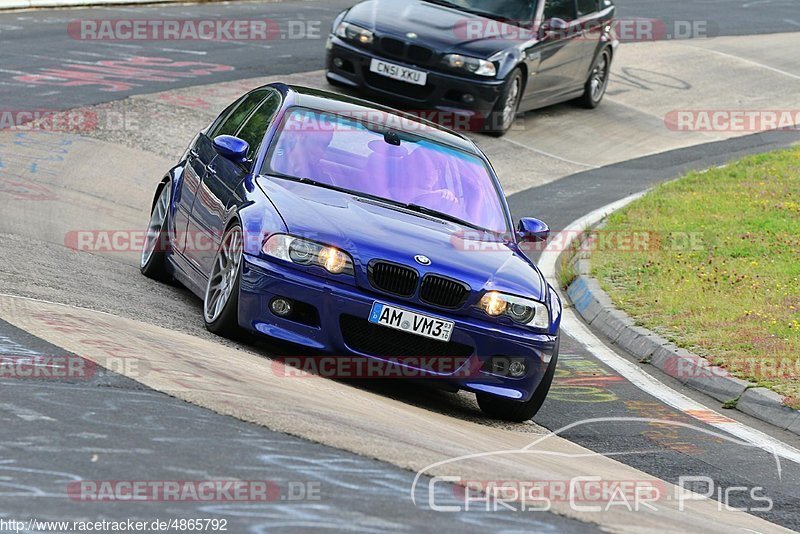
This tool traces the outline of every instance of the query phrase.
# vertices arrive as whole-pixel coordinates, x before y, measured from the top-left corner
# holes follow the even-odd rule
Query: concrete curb
[[[677,346],[652,331],[639,326],[624,312],[614,307],[610,298],[596,279],[590,276],[590,261],[587,253],[579,253],[569,262],[577,276],[568,287],[566,293],[576,310],[587,323],[598,330],[612,342],[636,357],[641,363],[650,363],[666,374],[675,378],[685,385],[706,394],[729,407],[733,406],[744,413],[800,436],[800,411],[790,408],[783,404],[784,397],[770,390],[732,376],[724,369],[712,364],[706,359]],[[556,261],[557,271],[562,265],[561,261]]]
[[[0,11],[39,8],[54,8],[85,7],[115,5],[154,4],[179,3],[205,3],[216,0],[200,0],[200,2],[192,2],[192,0],[5,0],[0,3]]]

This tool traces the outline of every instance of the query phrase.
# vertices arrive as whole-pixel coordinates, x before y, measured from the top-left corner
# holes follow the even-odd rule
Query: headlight
[[[338,26],[335,31],[335,35],[341,38],[357,42],[363,44],[372,44],[374,36],[372,31],[343,21]]]
[[[445,66],[453,69],[466,71],[477,75],[491,77],[496,76],[497,72],[494,63],[486,60],[465,56],[458,54],[448,54],[443,57],[442,62]]]
[[[334,247],[283,234],[276,234],[269,237],[262,247],[262,251],[269,256],[300,265],[309,266],[314,265],[322,267],[332,274],[354,274],[353,262],[349,254]]]
[[[549,311],[543,303],[533,300],[492,291],[485,293],[479,302],[478,307],[490,316],[507,316],[517,323],[541,329],[548,329],[550,325]]]

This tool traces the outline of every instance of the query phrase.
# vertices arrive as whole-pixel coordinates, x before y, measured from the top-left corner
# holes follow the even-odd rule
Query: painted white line
[[[162,48],[158,49],[166,52],[171,52],[188,54],[195,55],[207,55],[207,51],[200,51],[180,49]]]
[[[762,68],[795,79],[800,80],[800,75],[792,73],[752,60],[741,57],[736,55],[723,52],[709,48],[689,45],[684,45],[692,48],[704,50],[719,55],[730,58]]]
[[[223,40],[219,41],[212,41],[216,44],[230,44],[240,46],[246,46],[259,48],[266,49],[270,49],[274,47],[272,45],[264,44],[260,44],[252,42],[245,41],[227,40]]]
[[[501,138],[501,141],[509,142],[510,143],[521,148],[543,155],[550,158],[574,165],[594,169],[599,168],[599,166],[579,162],[558,156],[539,149],[534,148],[519,142],[511,139],[506,136]]]
[[[102,58],[100,59],[108,57],[106,55],[83,51],[69,51],[70,54],[86,56],[93,57]]]
[[[29,422],[40,420],[45,421],[54,421],[56,420],[31,409],[19,406],[9,403],[0,403],[0,410],[6,411],[19,418]]]
[[[6,69],[0,69],[0,72],[18,75],[25,75],[29,74],[29,73],[21,71]]]
[[[132,49],[140,49],[143,47],[140,45],[125,44],[117,43],[103,42],[102,45],[105,46],[116,47]]]
[[[644,392],[656,398],[665,404],[683,412],[696,419],[771,453],[800,464],[800,450],[785,443],[769,435],[730,418],[674,390],[617,353],[596,336],[575,313],[571,307],[564,307],[561,326],[562,331],[581,343],[596,358],[610,367]],[[648,191],[644,191],[599,208],[573,222],[560,232],[542,253],[538,264],[543,274],[554,287],[559,288],[555,273],[556,261],[562,250],[568,248],[579,232],[596,223],[609,214],[623,207],[644,195]],[[566,298],[559,289],[565,303]]]

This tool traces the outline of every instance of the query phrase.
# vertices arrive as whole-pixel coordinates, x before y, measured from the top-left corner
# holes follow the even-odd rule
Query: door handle
[[[197,152],[193,149],[192,148],[189,152],[190,156],[194,158],[198,158],[199,156],[198,152]]]
[[[207,168],[208,173],[211,175],[216,175],[217,173],[216,167],[212,165],[208,165]]]

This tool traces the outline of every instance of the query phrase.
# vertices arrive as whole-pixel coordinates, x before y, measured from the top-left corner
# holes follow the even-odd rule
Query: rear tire
[[[611,53],[609,48],[605,48],[598,56],[593,65],[588,78],[584,86],[584,94],[576,100],[578,104],[587,109],[594,109],[600,104],[605,94],[609,79],[611,60]]]
[[[560,341],[560,337],[554,351],[553,356],[539,385],[529,401],[525,402],[520,402],[483,393],[476,394],[478,404],[482,412],[488,416],[497,419],[515,422],[523,422],[531,419],[536,415],[545,401],[552,383],[557,363]]]
[[[142,274],[152,279],[163,282],[170,282],[172,278],[167,269],[169,246],[168,232],[169,224],[169,212],[171,205],[171,181],[166,181],[160,189],[152,208],[150,221],[144,243],[140,263],[140,270]]]
[[[523,78],[521,68],[516,68],[509,76],[501,91],[497,101],[489,115],[486,119],[484,126],[484,132],[493,136],[499,137],[505,134],[513,124],[518,112],[523,90]]]
[[[203,312],[205,326],[211,332],[234,340],[241,332],[238,321],[238,306],[243,250],[242,249],[243,242],[241,225],[236,221],[228,227],[224,234],[217,252],[207,286],[204,299]]]

